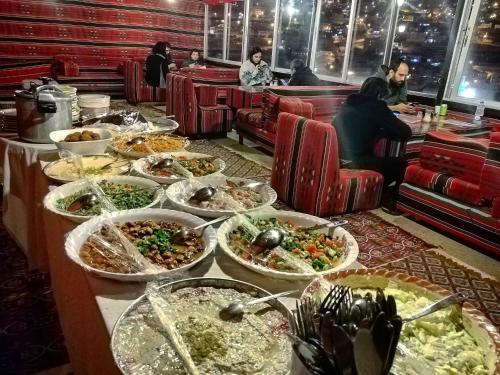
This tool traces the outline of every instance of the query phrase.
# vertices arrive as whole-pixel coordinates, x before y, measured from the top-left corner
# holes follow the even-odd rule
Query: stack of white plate
[[[5,132],[17,132],[17,113],[15,108],[12,108],[8,109],[4,109],[0,110],[0,129]]]
[[[77,92],[77,88],[67,85],[61,85],[57,86],[62,90],[64,94],[72,98],[72,121],[74,122],[79,120],[81,110],[78,104],[78,98],[76,92]]]
[[[110,96],[106,95],[98,94],[87,94],[83,95],[78,95],[78,104],[82,111],[82,116],[96,115],[97,116],[109,112],[110,102]]]

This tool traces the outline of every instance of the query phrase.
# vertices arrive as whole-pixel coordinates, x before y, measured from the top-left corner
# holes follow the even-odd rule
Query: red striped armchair
[[[330,216],[349,212],[369,210],[379,206],[383,182],[383,176],[378,172],[366,170],[353,170],[340,168],[339,151],[336,132],[333,126],[329,124],[288,113],[283,112],[278,115],[276,140],[271,185],[277,192],[279,198],[300,212],[321,216]]]

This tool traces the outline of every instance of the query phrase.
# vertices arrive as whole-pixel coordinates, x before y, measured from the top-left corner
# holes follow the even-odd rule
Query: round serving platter
[[[319,272],[303,273],[278,271],[243,259],[233,252],[228,242],[227,235],[234,230],[241,224],[241,218],[237,215],[225,221],[219,228],[217,232],[218,243],[224,252],[232,259],[238,263],[251,270],[272,278],[291,280],[309,280],[319,276],[327,275],[346,268],[350,266],[356,261],[359,251],[358,244],[352,235],[346,230],[340,227],[335,228],[333,237],[337,239],[343,239],[345,244],[344,251],[344,255],[341,264],[329,270]],[[305,214],[296,212],[291,212],[277,211],[275,212],[252,212],[247,214],[249,217],[257,219],[266,219],[275,218],[280,219],[301,227],[308,227],[321,224],[325,224],[329,222],[328,220]],[[328,233],[328,229],[322,229],[321,232]]]

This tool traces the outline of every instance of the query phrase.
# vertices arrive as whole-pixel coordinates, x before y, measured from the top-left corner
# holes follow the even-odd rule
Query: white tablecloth
[[[2,138],[0,140],[0,165],[3,169],[3,222],[8,232],[27,256],[29,267],[47,271],[48,261],[44,249],[45,235],[40,225],[43,209],[42,200],[48,190],[48,183],[39,165],[38,158],[48,152],[52,154],[55,149],[54,145],[27,143],[15,138]]]

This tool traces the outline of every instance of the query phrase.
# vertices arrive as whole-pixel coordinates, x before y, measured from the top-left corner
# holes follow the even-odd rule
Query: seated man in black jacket
[[[321,81],[312,72],[310,68],[306,66],[303,60],[299,59],[294,59],[291,63],[290,70],[291,68],[291,78],[289,82],[288,81],[288,86],[316,86],[321,85]]]
[[[396,117],[388,107],[383,99],[388,93],[388,86],[386,80],[375,77],[369,77],[363,84],[359,92],[348,97],[345,103],[333,121],[333,125],[336,130],[340,146],[341,159],[347,162],[346,168],[376,170],[384,176],[385,193],[382,200],[382,205],[392,211],[395,211],[395,194],[399,185],[403,180],[407,162],[403,157],[377,157],[372,154],[376,140],[381,136],[404,141],[411,137],[412,133],[410,127]],[[386,188],[394,182],[396,187],[390,189]]]

